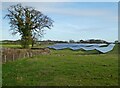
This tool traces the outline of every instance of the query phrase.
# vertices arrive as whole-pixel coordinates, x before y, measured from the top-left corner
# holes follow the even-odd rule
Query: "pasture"
[[[81,50],[73,51],[69,49],[59,50],[55,50],[51,49],[49,54],[45,55],[41,55],[35,56],[28,58],[23,58],[13,61],[7,62],[2,65],[2,80],[3,86],[117,86],[118,84],[118,46],[116,45],[112,51],[108,53],[104,54],[99,54],[95,52],[97,51],[83,51]]]

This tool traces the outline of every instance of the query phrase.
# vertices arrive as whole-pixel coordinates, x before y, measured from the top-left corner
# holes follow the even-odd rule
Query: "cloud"
[[[113,12],[106,10],[102,10],[104,9],[100,10],[91,9],[87,8],[89,9],[81,9],[67,8],[49,8],[51,7],[46,8],[48,7],[44,8],[40,7],[39,10],[43,10],[44,12],[56,14],[58,14],[62,15],[60,14],[64,15],[68,15],[71,16],[69,15],[74,16],[99,16],[108,15],[109,13],[109,15]]]
[[[47,3],[43,2],[35,3],[37,2],[30,3],[32,2],[23,2],[21,3],[25,6],[31,6],[37,9],[38,10],[42,11],[44,13],[48,13],[60,15],[64,15],[75,16],[85,16],[83,17],[88,16],[88,17],[93,16],[102,16],[100,17],[104,16],[108,17],[111,16],[112,17],[115,11],[113,13],[113,10],[112,10],[108,9],[110,10],[104,9],[93,8],[89,9],[91,8],[87,8],[85,9],[81,8],[67,7],[66,9],[66,3],[62,3],[61,5],[61,2],[59,6],[59,3],[55,2],[54,3],[48,2]],[[10,5],[17,4],[17,2],[13,2],[9,3],[3,3],[2,9],[4,10],[8,8]]]
[[[107,19],[105,20],[112,21],[117,21],[118,19],[117,15],[118,17],[118,13],[117,9],[114,11],[110,9],[94,9],[96,8],[92,9],[88,9],[90,8],[85,9],[79,8],[73,8],[75,7],[71,8],[73,7],[69,8],[65,8],[51,7],[47,6],[49,7],[37,7],[37,10],[39,10],[43,12],[44,13],[49,14],[49,13],[53,15],[58,15],[69,16],[73,17],[72,16],[76,17],[74,16],[79,17],[100,17],[104,20]]]

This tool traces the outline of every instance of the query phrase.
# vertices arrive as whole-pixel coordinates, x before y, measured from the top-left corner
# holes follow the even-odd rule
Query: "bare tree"
[[[7,13],[5,17],[8,17],[10,20],[9,24],[10,23],[11,30],[13,30],[12,34],[14,35],[18,33],[21,35],[21,43],[24,49],[25,48],[29,48],[29,45],[33,44],[31,45],[33,46],[35,42],[35,39],[37,39],[36,35],[40,37],[42,36],[45,29],[43,28],[46,28],[51,29],[51,28],[53,25],[53,20],[47,16],[43,14],[39,11],[35,10],[34,8],[25,6],[25,7],[20,4],[16,4],[18,5],[13,5],[8,8],[7,11],[8,9],[8,15]]]

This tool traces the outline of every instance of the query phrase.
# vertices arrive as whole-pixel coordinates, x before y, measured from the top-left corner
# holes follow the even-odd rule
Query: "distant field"
[[[7,48],[22,48],[20,44],[0,44],[0,47]],[[33,47],[35,48],[43,48],[49,45],[52,45],[50,44],[41,44],[43,45],[35,46]],[[30,46],[31,48],[31,45]]]
[[[97,52],[95,51],[91,51],[87,52],[78,50],[79,51],[73,51],[68,49],[62,50],[51,50],[51,53],[47,55],[42,55],[36,56],[29,58],[24,58],[17,60],[13,62],[8,62],[2,66],[3,68],[3,74],[2,72],[3,78],[3,86],[113,86],[118,85],[118,49],[117,44],[114,49],[110,52],[105,54],[92,54],[93,52]]]

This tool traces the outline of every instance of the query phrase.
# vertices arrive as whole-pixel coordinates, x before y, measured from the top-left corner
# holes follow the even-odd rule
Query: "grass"
[[[2,66],[3,70],[2,69],[3,81],[3,86],[113,86],[118,85],[118,63],[117,44],[113,51],[110,52],[106,54],[88,54],[84,51],[79,51],[81,50],[76,51],[68,50],[70,49],[60,50],[51,50],[51,53],[47,55],[41,55],[29,58],[24,58],[17,60],[13,62],[8,62]]]
[[[7,48],[21,48],[21,45],[19,44],[1,44],[0,42],[0,47]]]
[[[19,44],[1,44],[0,42],[0,47],[7,48],[21,48],[23,47]],[[38,46],[34,46],[33,48],[42,48],[46,47],[50,45],[53,45],[51,44],[42,44]],[[32,46],[31,44],[30,47]]]

